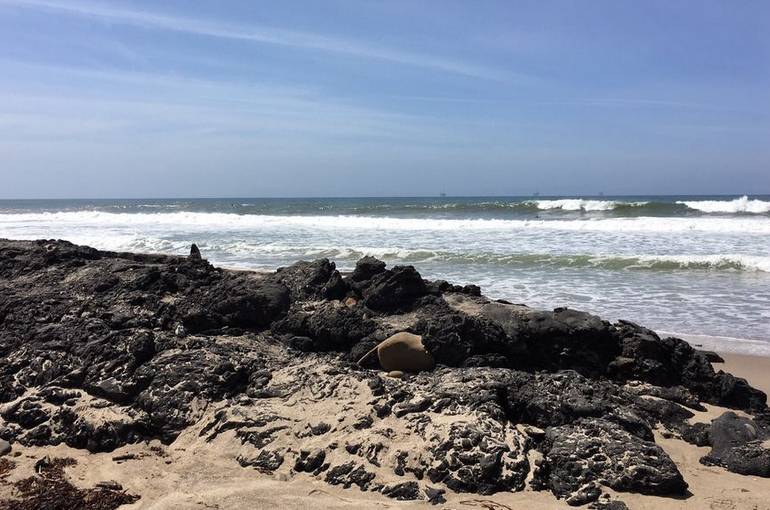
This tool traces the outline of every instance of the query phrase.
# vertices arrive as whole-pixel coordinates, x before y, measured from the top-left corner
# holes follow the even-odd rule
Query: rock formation
[[[613,324],[588,313],[562,308],[546,312],[484,298],[477,287],[425,281],[411,265],[390,268],[370,256],[361,260],[350,275],[342,275],[331,261],[300,262],[267,275],[214,268],[193,248],[190,257],[104,252],[62,241],[0,241],[0,439],[23,445],[65,444],[97,452],[153,437],[171,443],[184,429],[195,428],[203,441],[214,443],[229,434],[244,445],[233,465],[262,472],[311,477],[336,485],[374,491],[398,500],[419,499],[439,503],[447,490],[483,494],[522,490],[528,483],[577,505],[596,502],[605,486],[617,491],[683,497],[688,484],[667,454],[653,441],[655,429],[714,449],[703,461],[743,474],[768,476],[770,418],[765,395],[741,379],[713,369],[707,355],[676,338],[660,338],[655,332],[624,320]],[[361,357],[397,333],[401,339],[418,338],[432,364],[404,367],[379,357],[384,369],[405,371],[400,377],[386,377],[372,356],[359,366]],[[691,410],[703,410],[702,403],[716,404],[749,413],[752,419],[726,414],[709,427],[690,424]]]

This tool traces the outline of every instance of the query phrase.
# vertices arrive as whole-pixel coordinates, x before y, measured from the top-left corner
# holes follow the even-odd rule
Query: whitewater
[[[59,238],[108,250],[185,254],[194,241],[211,262],[228,267],[268,270],[302,259],[325,257],[335,260],[342,270],[350,269],[363,255],[374,255],[391,264],[413,264],[427,277],[481,285],[487,295],[537,307],[571,306],[612,318],[629,318],[661,331],[703,336],[705,344],[739,352],[770,354],[770,196],[713,197],[650,197],[485,197],[260,199],[72,200],[0,201],[0,237],[15,239]]]

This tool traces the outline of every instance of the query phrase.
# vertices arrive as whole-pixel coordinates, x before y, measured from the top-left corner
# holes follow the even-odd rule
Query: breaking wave
[[[754,214],[764,214],[770,212],[770,201],[765,201],[757,199],[750,199],[745,196],[732,200],[712,200],[690,201],[678,201],[675,203],[680,204],[692,209],[707,213],[726,213],[737,214],[741,213]]]

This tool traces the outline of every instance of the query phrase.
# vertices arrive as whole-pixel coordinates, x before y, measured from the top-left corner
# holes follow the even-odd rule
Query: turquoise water
[[[642,196],[638,197],[482,197],[270,199],[66,200],[0,201],[0,238],[62,238],[104,249],[185,254],[193,241],[212,262],[225,266],[270,269],[301,259],[328,257],[347,270],[364,254],[376,255],[391,264],[413,264],[427,277],[480,284],[486,294],[539,307],[572,306],[594,312],[611,319],[626,318],[663,331],[706,336],[704,342],[731,351],[770,353],[770,197]]]

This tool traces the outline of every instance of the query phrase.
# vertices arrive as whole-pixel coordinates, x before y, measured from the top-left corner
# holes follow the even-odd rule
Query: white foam
[[[242,215],[227,213],[178,212],[160,213],[114,213],[99,211],[67,211],[69,212],[6,214],[0,214],[0,236],[7,236],[10,231],[42,226],[53,229],[98,227],[108,229],[128,228],[137,229],[152,228],[171,231],[181,229],[195,231],[212,229],[258,231],[262,229],[279,229],[290,227],[339,231],[343,229],[369,231],[379,230],[396,231],[470,231],[560,230],[570,231],[674,233],[681,232],[700,232],[754,234],[770,234],[770,218],[760,217],[721,218],[647,217],[623,218],[599,218],[574,220],[468,219],[407,218],[356,216],[308,216]]]
[[[532,202],[541,210],[549,210],[558,209],[568,211],[605,211],[614,209],[619,204],[614,201],[588,200],[578,198],[578,199],[539,200]],[[634,203],[629,205],[642,205],[645,203]]]
[[[743,354],[766,357],[770,357],[770,338],[766,341],[753,339],[696,334],[689,334],[657,330],[657,333],[662,337],[670,336],[682,339],[686,341],[698,349],[711,350],[718,352],[727,353]]]
[[[723,200],[699,201],[678,201],[677,204],[682,204],[687,206],[688,208],[708,213],[741,213],[762,214],[770,212],[770,202],[756,199],[750,199],[746,196],[727,201]]]

